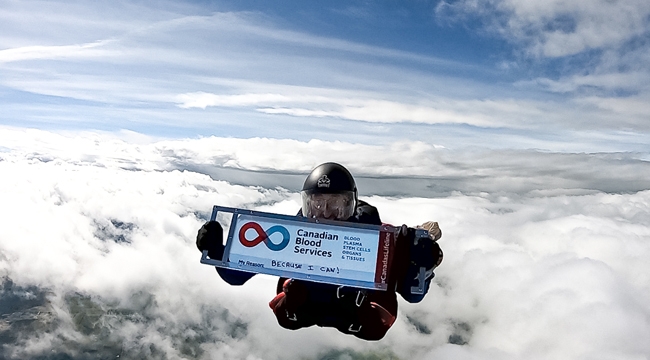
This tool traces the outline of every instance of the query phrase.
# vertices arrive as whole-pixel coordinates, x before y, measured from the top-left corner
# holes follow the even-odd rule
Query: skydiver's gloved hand
[[[397,236],[397,250],[396,257],[398,266],[396,270],[397,274],[403,274],[407,271],[406,267],[416,267],[414,268],[424,267],[430,272],[441,263],[443,254],[437,242],[441,237],[442,233],[437,222],[428,221],[416,227],[418,229],[423,229],[427,231],[429,237],[415,238],[416,230],[405,225],[401,226]]]
[[[226,261],[228,259],[223,259],[224,250],[225,248],[223,242],[223,227],[216,221],[209,221],[204,224],[198,232],[196,242],[197,248],[201,251],[207,250],[210,258],[214,260],[222,260]],[[254,273],[250,273],[228,268],[215,267],[220,277],[229,284],[237,286],[242,285],[256,274]]]
[[[207,221],[198,232],[196,242],[197,248],[201,251],[208,250],[208,255],[211,259],[222,260],[224,250],[223,239],[223,229],[220,223],[216,221]]]
[[[429,232],[429,236],[433,241],[437,241],[441,238],[442,234],[442,233],[437,222],[429,221],[427,221],[421,225],[417,226],[417,228],[427,230],[428,234]]]

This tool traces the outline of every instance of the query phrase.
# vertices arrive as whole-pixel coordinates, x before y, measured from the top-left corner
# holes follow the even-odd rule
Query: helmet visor
[[[346,220],[354,214],[355,204],[354,192],[350,191],[330,194],[315,193],[309,194],[304,190],[302,193],[302,212],[304,216],[311,218],[323,218],[333,220]]]

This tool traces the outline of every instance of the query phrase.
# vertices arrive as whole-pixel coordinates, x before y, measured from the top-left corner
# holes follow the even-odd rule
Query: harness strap
[[[350,324],[347,328],[348,331],[352,333],[356,333],[360,331],[362,327],[362,322],[360,318],[360,309],[367,297],[367,293],[366,290],[353,289],[343,286],[339,286],[336,291],[336,298],[341,300],[340,303],[342,312],[350,316],[345,316],[341,317],[341,322]],[[348,298],[350,301],[352,296],[354,296],[354,308],[349,308],[353,304],[348,305]]]
[[[366,291],[364,290],[349,290],[351,289],[344,287],[346,286],[339,286],[336,290],[336,298],[339,299],[344,298],[342,297],[347,297],[348,295],[356,293],[355,306],[360,307],[363,303],[363,302],[366,298]]]
[[[288,310],[285,310],[286,315],[288,320],[293,321],[298,321],[297,317],[295,313],[296,312],[294,312],[290,314]]]
[[[349,328],[348,327],[348,331],[353,332],[351,333],[356,333],[360,331],[362,327],[362,325],[358,325],[358,327],[356,328],[354,328],[354,324],[351,324]]]

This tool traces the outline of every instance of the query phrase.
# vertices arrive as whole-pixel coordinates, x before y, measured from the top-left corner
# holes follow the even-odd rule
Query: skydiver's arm
[[[437,222],[427,222],[417,227],[428,231],[428,237],[420,238],[414,241],[415,229],[409,229],[408,234],[406,238],[402,237],[410,244],[408,251],[408,262],[405,267],[402,267],[397,286],[397,292],[407,301],[411,303],[417,303],[421,301],[429,290],[430,283],[434,276],[433,270],[443,261],[443,253],[437,241],[442,235]],[[418,287],[419,283],[418,277],[422,266],[426,269],[426,274],[423,294],[414,294],[410,291],[412,287]]]
[[[223,239],[223,229],[220,223],[216,221],[209,221],[204,224],[198,232],[196,244],[200,251],[207,250],[208,252],[208,256],[212,259],[222,259],[224,250]],[[231,285],[241,285],[254,276],[255,274],[232,269],[216,267],[216,270],[222,279]]]

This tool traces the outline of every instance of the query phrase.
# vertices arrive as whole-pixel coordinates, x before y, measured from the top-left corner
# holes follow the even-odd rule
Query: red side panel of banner
[[[375,283],[385,285],[387,286],[390,275],[390,271],[394,257],[395,247],[395,231],[380,230],[379,243],[377,258],[377,263],[375,275]]]

